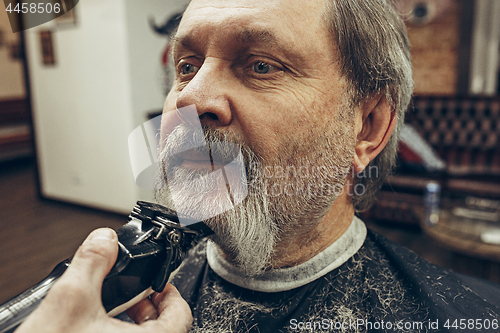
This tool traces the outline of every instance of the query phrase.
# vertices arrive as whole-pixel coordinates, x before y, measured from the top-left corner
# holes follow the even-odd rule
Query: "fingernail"
[[[110,229],[104,228],[106,229],[98,229],[92,232],[89,237],[89,240],[112,240],[114,237],[114,231]]]

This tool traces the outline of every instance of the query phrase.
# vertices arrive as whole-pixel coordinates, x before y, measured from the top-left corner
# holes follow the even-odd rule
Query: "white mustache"
[[[235,142],[229,138],[229,135],[223,134],[216,130],[205,126],[200,130],[186,124],[181,124],[174,129],[166,138],[163,150],[161,156],[165,159],[169,159],[171,164],[178,165],[189,156],[199,156],[199,160],[203,156],[210,156],[210,160],[214,163],[225,164],[229,163],[235,159],[242,150],[248,151],[250,148],[244,148],[244,143]]]

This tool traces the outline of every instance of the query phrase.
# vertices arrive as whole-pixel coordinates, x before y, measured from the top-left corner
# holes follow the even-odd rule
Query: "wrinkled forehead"
[[[184,14],[177,33],[178,39],[188,36],[195,36],[202,40],[215,39],[219,37],[222,41],[234,43],[239,42],[253,42],[255,38],[269,42],[276,38],[282,42],[291,44],[298,48],[307,48],[330,39],[325,17],[326,9],[326,0],[192,0],[189,6]]]

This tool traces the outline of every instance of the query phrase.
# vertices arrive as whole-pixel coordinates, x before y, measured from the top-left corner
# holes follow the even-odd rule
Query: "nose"
[[[176,108],[180,108],[195,104],[202,125],[211,125],[215,127],[219,127],[228,126],[231,122],[233,117],[229,95],[230,93],[230,82],[227,74],[220,64],[215,61],[210,62],[207,58],[204,63],[195,75],[177,96]]]

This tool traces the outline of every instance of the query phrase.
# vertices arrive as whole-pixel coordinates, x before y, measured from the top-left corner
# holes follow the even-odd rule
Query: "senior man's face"
[[[283,245],[289,240],[314,227],[326,213],[344,186],[345,174],[349,172],[354,152],[354,121],[336,53],[324,16],[326,10],[324,1],[282,0],[193,0],[184,15],[175,38],[174,59],[177,71],[175,82],[165,102],[164,113],[191,105],[196,107],[208,146],[223,147],[211,152],[220,156],[232,156],[233,144],[225,152],[223,143],[235,144],[242,153],[246,168],[245,180],[248,187],[248,196],[233,208],[205,221],[216,233],[215,241],[230,259],[250,275],[258,274],[270,265],[277,244]],[[164,181],[168,182],[170,190],[157,189],[157,199],[160,203],[201,218],[227,199],[218,191],[207,191],[200,196],[200,188],[210,187],[204,175],[212,171],[201,158],[193,157],[196,153],[188,154],[180,161],[171,157],[181,142],[196,140],[197,135],[186,126],[178,126],[174,130],[169,117],[165,115],[162,126],[162,148],[161,157]],[[222,161],[211,166],[216,169],[222,166]],[[225,177],[240,177],[229,172]],[[177,187],[183,191],[171,191]]]

